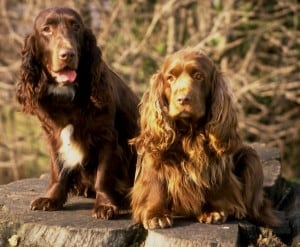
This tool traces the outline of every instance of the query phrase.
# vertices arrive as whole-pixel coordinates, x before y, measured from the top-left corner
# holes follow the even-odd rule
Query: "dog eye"
[[[174,82],[175,78],[175,76],[171,74],[169,74],[168,76],[167,74],[167,79],[168,83],[170,83]]]
[[[75,21],[71,21],[70,24],[70,25],[74,31],[78,31],[80,29],[80,25]]]
[[[193,74],[193,78],[196,80],[203,81],[204,77],[202,73],[200,72],[196,72]]]
[[[78,24],[73,24],[72,26],[75,31],[78,31],[80,29],[80,25]]]
[[[48,25],[44,26],[42,28],[42,33],[47,36],[52,35],[52,30],[50,26]]]

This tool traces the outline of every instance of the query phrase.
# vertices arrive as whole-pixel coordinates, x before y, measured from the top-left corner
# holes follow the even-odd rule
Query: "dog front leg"
[[[171,215],[170,204],[167,193],[166,184],[162,179],[159,173],[159,169],[157,166],[157,161],[150,154],[145,154],[142,160],[141,166],[141,170],[134,185],[132,192],[132,204],[133,216],[136,222],[143,224],[145,229],[151,229],[164,228],[172,226],[173,220]]]
[[[119,181],[118,175],[122,170],[123,163],[121,158],[117,153],[118,148],[114,147],[110,144],[106,144],[100,151],[99,155],[98,164],[95,182],[96,201],[94,206],[93,213],[93,217],[103,219],[109,219],[113,218],[118,214],[119,210],[119,203],[122,199],[119,197],[125,196],[118,192],[118,183],[122,183],[122,181]]]
[[[57,175],[56,171],[52,169],[52,172],[50,181],[48,189],[45,196],[41,197],[38,198],[32,201],[30,205],[31,210],[41,210],[48,211],[57,210],[63,207],[63,206],[67,199],[69,187],[69,180],[70,176],[69,171],[65,169],[61,170],[59,174]]]

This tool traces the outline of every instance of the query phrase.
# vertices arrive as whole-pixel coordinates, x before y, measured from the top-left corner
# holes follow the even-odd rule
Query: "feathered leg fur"
[[[271,206],[271,202],[264,196],[263,187],[263,181],[264,177],[261,163],[259,158],[255,150],[250,147],[244,146],[237,151],[234,156],[233,160],[235,167],[235,173],[239,178],[242,183],[243,187],[243,199],[247,208],[247,212],[249,219],[260,224],[264,224],[268,226],[277,226],[280,222],[273,214]]]

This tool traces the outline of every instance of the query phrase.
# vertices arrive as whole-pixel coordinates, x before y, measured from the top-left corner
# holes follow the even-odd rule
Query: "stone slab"
[[[229,246],[246,246],[255,244],[255,240],[259,237],[259,228],[247,222],[230,221],[221,225],[213,225],[199,224],[195,219],[179,218],[174,218],[174,227],[160,230],[148,231],[133,222],[129,213],[124,212],[118,219],[106,221],[92,218],[91,213],[95,199],[79,197],[70,197],[62,211],[31,211],[29,207],[30,201],[46,192],[48,177],[44,176],[43,178],[26,179],[0,186],[0,247],[12,246],[33,247],[69,247],[118,246],[170,247],[201,247],[208,246],[212,247]],[[282,204],[291,203],[287,211],[282,213],[284,218],[287,213],[287,220],[283,227],[275,231],[284,236],[287,242],[299,247],[299,224],[300,186],[296,186],[293,190],[293,200],[283,200]],[[260,156],[264,164],[269,164],[274,172],[271,176],[277,178],[269,180],[271,184],[277,183],[280,176],[280,169],[278,163],[272,161],[278,161],[278,154],[273,150],[264,152],[262,147],[257,147],[260,151]],[[275,190],[280,194],[280,190]]]

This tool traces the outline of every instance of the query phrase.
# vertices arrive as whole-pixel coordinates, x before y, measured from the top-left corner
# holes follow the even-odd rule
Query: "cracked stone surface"
[[[263,162],[265,171],[273,177],[266,176],[266,184],[269,188],[271,193],[276,194],[276,198],[284,207],[279,213],[284,222],[281,228],[274,229],[274,235],[269,234],[266,241],[262,236],[260,228],[247,222],[230,221],[226,224],[216,225],[199,224],[195,219],[179,218],[174,218],[174,227],[166,229],[147,231],[132,221],[130,213],[124,212],[118,219],[106,221],[92,218],[91,213],[94,202],[93,198],[70,197],[62,211],[31,211],[29,205],[31,200],[43,194],[47,187],[47,177],[20,180],[9,184],[0,186],[0,246],[49,247],[67,247],[120,246],[169,247],[224,246],[255,246],[258,237],[270,244],[272,240],[279,244],[271,246],[288,246],[283,243],[293,246],[300,247],[300,185],[288,186],[278,181],[280,177],[280,165],[278,152],[268,149],[265,153],[260,146],[260,156]],[[284,188],[283,193],[276,187]],[[274,240],[279,235],[279,240]],[[277,194],[283,194],[282,198]]]

